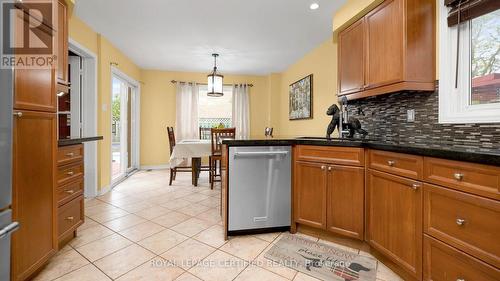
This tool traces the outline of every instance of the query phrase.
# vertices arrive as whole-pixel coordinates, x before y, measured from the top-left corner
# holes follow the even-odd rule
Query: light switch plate
[[[407,122],[414,122],[415,120],[415,110],[413,109],[409,109],[411,110],[407,110]]]

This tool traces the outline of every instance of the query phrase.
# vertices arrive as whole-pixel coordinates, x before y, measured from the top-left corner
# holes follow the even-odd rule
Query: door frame
[[[117,178],[113,180],[112,175],[110,175],[111,181],[111,188],[113,187],[125,179],[128,175],[134,171],[139,169],[140,149],[140,98],[141,86],[139,82],[114,66],[111,66],[110,89],[110,93],[113,91],[113,77],[115,76],[131,85],[132,86],[131,101],[131,115],[130,120],[132,124],[130,126],[132,131],[130,135],[132,139],[131,151],[132,155],[127,157],[132,157],[131,164],[133,168],[129,171],[125,168],[125,175]],[[112,160],[112,142],[110,142],[110,148],[111,160]],[[111,107],[112,101],[112,94],[110,95],[109,103]],[[110,120],[112,120],[112,110],[109,109]],[[112,161],[110,162],[110,173],[112,173]],[[111,126],[110,137],[112,133],[112,128]]]
[[[69,50],[82,57],[82,68],[83,72],[82,79],[82,95],[81,99],[82,103],[82,127],[81,131],[83,136],[98,136],[98,90],[97,83],[98,79],[97,62],[97,55],[70,37],[68,46]],[[96,141],[84,143],[84,193],[86,198],[90,198],[99,195],[98,189],[99,189],[97,178],[98,176],[98,145]]]

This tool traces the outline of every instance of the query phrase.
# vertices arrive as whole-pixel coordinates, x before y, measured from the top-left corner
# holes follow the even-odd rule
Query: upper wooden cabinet
[[[406,90],[431,91],[435,89],[435,54],[436,50],[435,37],[435,0],[386,0],[365,16],[338,34],[338,64],[339,96],[347,95],[348,99],[354,99]]]
[[[60,84],[67,85],[69,84],[68,63],[68,9],[65,0],[58,0],[58,6],[57,10],[58,14],[57,39],[57,82]]]
[[[338,45],[338,52],[339,60],[345,63],[339,63],[339,92],[343,94],[347,94],[362,91],[365,85],[364,75],[365,69],[364,71],[365,39],[365,20],[363,18],[358,21],[339,34]]]

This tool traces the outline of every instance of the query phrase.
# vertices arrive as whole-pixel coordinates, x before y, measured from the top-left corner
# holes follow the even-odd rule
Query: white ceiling
[[[214,52],[220,53],[219,68],[222,73],[262,75],[282,71],[329,37],[332,32],[332,16],[335,10],[343,4],[346,0],[103,0],[77,0],[75,9],[78,16],[92,28],[106,37],[141,68],[166,70],[207,72],[212,68],[213,60],[210,55]],[[312,2],[320,3],[320,9],[312,11],[308,8]]]

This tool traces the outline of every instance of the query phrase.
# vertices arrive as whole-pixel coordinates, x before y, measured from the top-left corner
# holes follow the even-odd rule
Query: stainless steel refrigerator
[[[13,70],[0,69],[0,74],[0,280],[10,280],[10,266],[11,244],[11,235],[19,226],[18,222],[12,222],[12,212],[11,208],[12,196],[12,154],[13,94]]]

